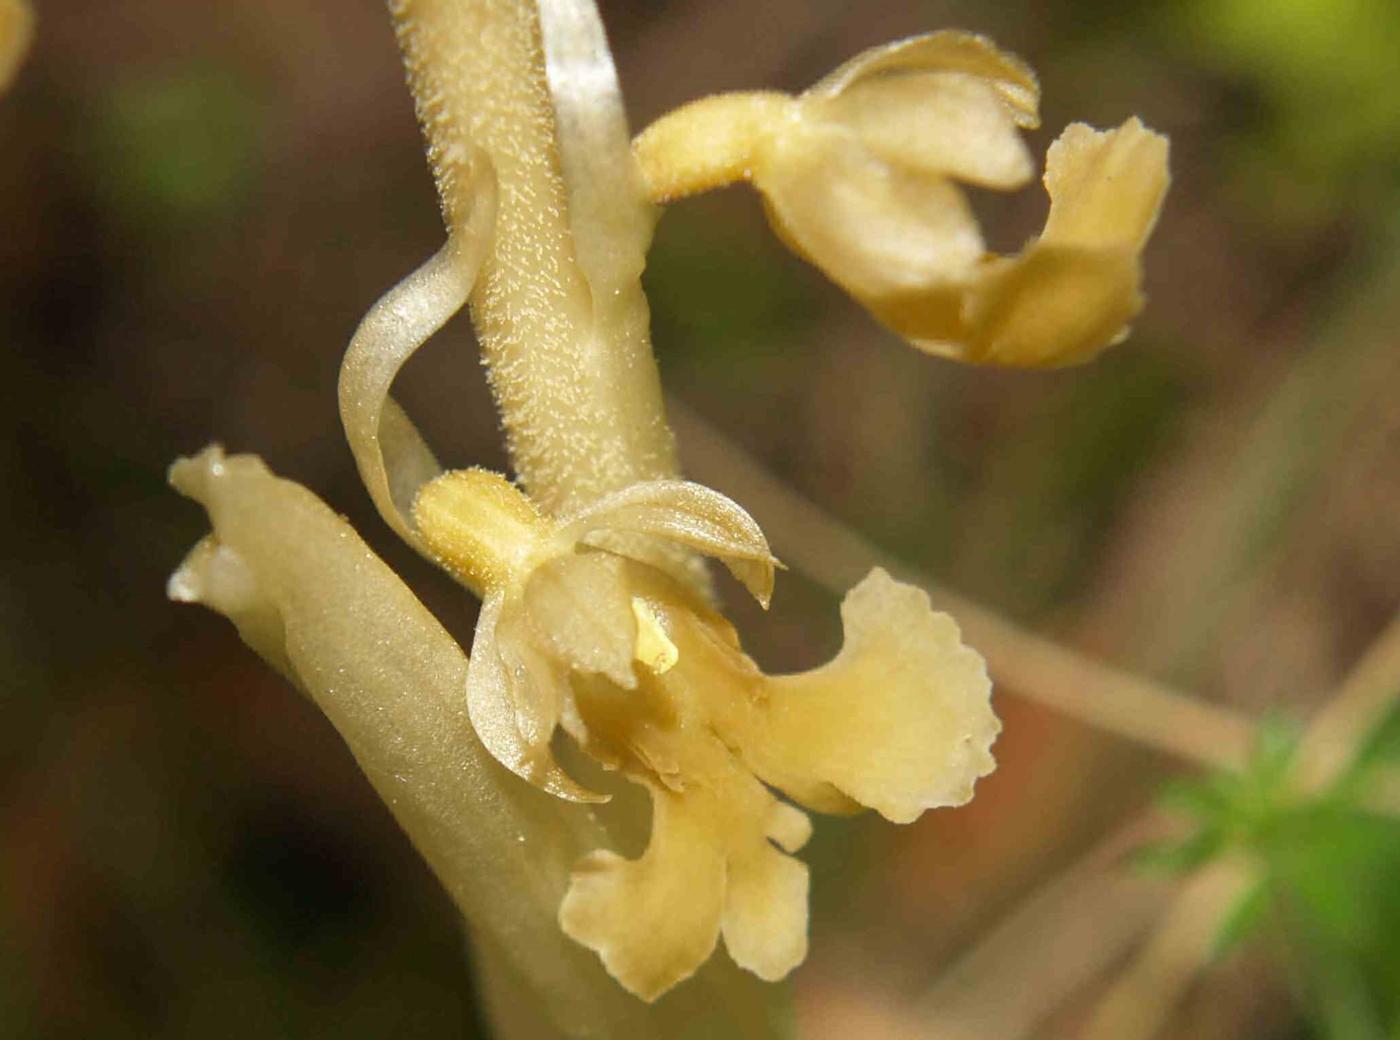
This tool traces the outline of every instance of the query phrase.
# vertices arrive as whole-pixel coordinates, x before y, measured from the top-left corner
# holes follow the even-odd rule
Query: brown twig
[[[1147,933],[1169,896],[1169,885],[1121,870],[1124,855],[1165,831],[1165,821],[1155,814],[1143,814],[1120,826],[1069,867],[1035,889],[942,973],[914,1004],[913,1018],[929,1025],[936,1040],[1021,1040],[1032,1035],[1045,1015],[1125,955]]]

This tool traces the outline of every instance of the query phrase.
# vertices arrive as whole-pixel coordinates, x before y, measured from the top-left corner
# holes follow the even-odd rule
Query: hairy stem
[[[545,69],[546,49],[535,4],[526,0],[389,0],[447,224],[455,230],[465,224],[472,210],[470,163],[478,151],[489,160],[500,191],[493,239],[469,303],[515,468],[528,493],[548,513],[570,512],[629,484],[676,475],[674,440],[665,420],[659,380],[648,337],[648,313],[637,277],[651,228],[650,211],[630,165],[613,82],[606,76],[581,76],[596,94],[596,109],[619,120],[619,133],[599,137],[593,124],[581,127],[579,145],[615,150],[611,161],[563,162],[551,86],[569,100],[567,130],[574,133],[592,108],[579,100],[580,83],[550,84]],[[577,20],[597,22],[590,6],[575,4],[544,4],[564,38],[549,41],[563,53],[560,76],[576,66]],[[597,248],[611,236],[623,244],[609,251]]]

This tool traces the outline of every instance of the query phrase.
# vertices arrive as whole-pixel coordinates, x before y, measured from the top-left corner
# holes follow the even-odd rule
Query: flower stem
[[[391,0],[390,6],[446,220],[453,231],[465,225],[472,208],[471,156],[480,151],[488,158],[498,184],[499,206],[492,242],[469,304],[516,471],[531,498],[549,514],[573,511],[631,483],[675,476],[677,471],[673,437],[666,423],[657,370],[649,343],[647,306],[637,278],[652,223],[637,177],[619,175],[612,184],[596,183],[609,169],[606,163],[563,164],[538,12],[531,0]],[[622,237],[624,256],[593,254],[621,222],[632,232]],[[603,80],[597,104],[616,111],[615,84]],[[592,178],[595,183],[566,183],[565,165],[571,178]],[[630,163],[622,133],[618,161]],[[606,212],[585,202],[606,199]]]

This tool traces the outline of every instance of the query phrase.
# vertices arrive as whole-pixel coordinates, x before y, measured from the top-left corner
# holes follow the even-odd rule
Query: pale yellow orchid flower
[[[650,1000],[697,970],[722,934],[732,959],[766,980],[781,978],[806,956],[807,869],[791,857],[811,831],[805,814],[774,797],[765,782],[814,810],[846,813],[870,806],[896,822],[910,822],[927,809],[963,804],[993,764],[989,749],[1000,727],[989,703],[990,686],[981,657],[961,644],[953,620],[930,609],[927,595],[876,570],[848,595],[842,609],[846,644],[832,663],[805,674],[769,678],[743,652],[733,628],[687,585],[634,555],[638,539],[663,539],[720,559],[766,607],[777,565],[758,526],[738,505],[706,487],[674,480],[633,485],[574,515],[552,522],[502,477],[479,469],[448,473],[423,486],[413,509],[414,522],[430,553],[484,598],[464,690],[472,723],[487,748],[509,769],[560,798],[596,800],[558,765],[549,746],[559,725],[592,757],[649,789],[654,807],[651,844],[636,862],[602,849],[580,862],[559,914],[564,931],[600,953],[610,972],[630,990]]]
[[[717,1035],[751,1035],[716,1023],[745,1002],[701,996],[689,1021],[680,994],[649,1017],[604,978],[586,946],[628,991],[650,1001],[700,969],[722,936],[733,961],[765,980],[785,976],[806,954],[807,869],[793,856],[811,832],[803,807],[836,814],[870,807],[896,823],[969,799],[999,729],[982,660],[922,592],[875,570],[843,600],[844,647],[828,665],[797,675],[765,676],[713,604],[701,556],[718,558],[766,607],[779,565],[754,519],[720,493],[679,479],[638,282],[657,199],[747,176],[763,192],[781,234],[921,347],[983,361],[1047,365],[1080,359],[1114,338],[1139,305],[1138,256],[1165,188],[1165,143],[1133,121],[1108,135],[1072,126],[1051,151],[1047,181],[1054,202],[1044,235],[1016,258],[988,258],[955,181],[1014,188],[1032,173],[1016,127],[1034,125],[1037,85],[1027,70],[977,37],[941,33],[866,53],[797,99],[763,94],[700,103],[661,121],[630,147],[611,61],[592,0],[390,0],[448,226],[447,244],[371,309],[346,352],[338,393],[346,435],[369,494],[389,526],[483,599],[469,659],[349,527],[303,489],[274,477],[254,459],[210,450],[173,468],[172,483],[207,507],[214,528],[171,579],[170,594],[226,613],[249,643],[322,705],[485,942],[571,1036],[678,1036],[677,1020]],[[483,470],[446,471],[389,392],[402,364],[469,300],[520,485]],[[647,789],[653,806],[650,840],[638,859],[622,858],[588,777],[575,777],[555,755],[569,739],[596,763]]]
[[[773,228],[795,251],[815,264],[890,327],[922,350],[969,362],[1029,368],[1080,363],[1127,335],[1127,324],[1142,308],[1140,258],[1168,185],[1166,140],[1133,118],[1109,132],[1073,123],[1049,149],[1044,180],[1052,205],[1042,235],[1013,258],[988,254],[972,211],[955,181],[1004,192],[1024,186],[1033,176],[1033,163],[1018,130],[1038,126],[1038,84],[1031,70],[978,35],[939,32],[868,50],[797,97],[771,93],[720,95],[681,107],[641,133],[633,145],[653,199],[667,201],[743,179],[762,192]]]

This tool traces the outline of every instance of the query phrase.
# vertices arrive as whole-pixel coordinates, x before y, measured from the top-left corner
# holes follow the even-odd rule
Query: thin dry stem
[[[1229,858],[1211,864],[1192,876],[1165,915],[1162,923],[1132,963],[1112,985],[1097,1007],[1081,1040],[1150,1040],[1169,1016],[1208,955],[1223,915],[1243,895],[1254,876],[1249,864]]]
[[[1299,780],[1306,790],[1317,790],[1336,778],[1355,754],[1361,741],[1381,722],[1400,696],[1400,613],[1397,613],[1356,664],[1336,693],[1319,710],[1308,727],[1300,748]],[[1382,787],[1391,786],[1383,779]]]
[[[1143,814],[1117,828],[1082,857],[1024,898],[940,976],[915,1004],[914,1019],[935,1024],[935,1040],[1020,1040],[1032,1036],[1046,1015],[1115,962],[1146,934],[1168,897],[1167,885],[1122,871],[1123,855],[1166,830],[1164,821],[1154,814]]]

